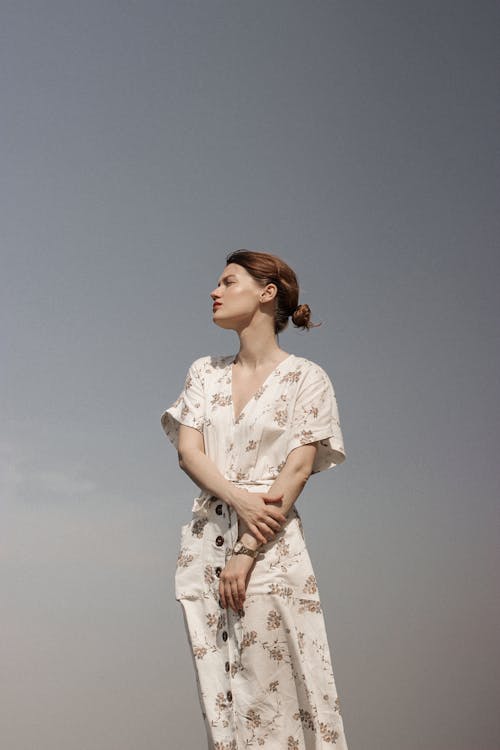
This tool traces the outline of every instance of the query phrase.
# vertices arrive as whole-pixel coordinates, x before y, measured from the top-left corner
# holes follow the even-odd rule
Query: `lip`
[[[214,310],[221,306],[222,304],[221,302],[217,302],[213,304],[213,310]]]

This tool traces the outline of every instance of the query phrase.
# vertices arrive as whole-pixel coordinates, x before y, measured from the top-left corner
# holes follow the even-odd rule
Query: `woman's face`
[[[255,312],[259,307],[264,290],[248,272],[245,268],[235,263],[230,263],[225,268],[219,279],[216,287],[210,294],[213,301],[213,321],[222,328],[237,329],[250,322]]]

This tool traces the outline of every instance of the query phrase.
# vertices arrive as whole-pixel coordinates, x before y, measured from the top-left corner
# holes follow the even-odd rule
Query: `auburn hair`
[[[299,286],[296,274],[290,266],[280,258],[269,253],[240,249],[229,253],[226,258],[226,264],[235,263],[245,268],[248,273],[262,286],[272,283],[277,286],[277,294],[275,300],[275,334],[285,330],[289,317],[296,328],[309,329],[322,324],[315,324],[311,322],[311,311],[308,304],[298,304],[299,294]]]

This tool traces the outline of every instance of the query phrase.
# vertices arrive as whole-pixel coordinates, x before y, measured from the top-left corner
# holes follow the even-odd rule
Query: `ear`
[[[260,302],[265,303],[271,301],[276,297],[278,289],[276,285],[272,283],[268,283],[261,291],[260,296]]]

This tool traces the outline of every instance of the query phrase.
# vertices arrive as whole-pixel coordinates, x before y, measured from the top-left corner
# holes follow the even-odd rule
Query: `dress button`
[[[218,566],[218,567],[215,568],[215,574],[217,578],[219,578],[222,571],[222,568]]]
[[[228,672],[229,672],[230,668],[230,664],[229,661],[226,661],[225,666],[225,671]]]
[[[215,544],[219,547],[223,545],[224,544],[224,540],[223,536],[220,535],[216,537]]]
[[[228,702],[232,702],[232,692],[229,690],[226,695]]]
[[[223,631],[222,633],[222,637],[223,641],[227,641],[228,637],[228,635],[227,631]]]
[[[223,510],[223,506],[220,504],[218,504],[215,509],[215,510],[218,515],[222,515]]]

